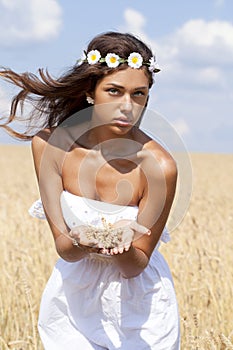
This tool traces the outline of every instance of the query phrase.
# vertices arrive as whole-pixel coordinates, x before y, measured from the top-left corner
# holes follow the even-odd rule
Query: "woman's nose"
[[[122,97],[121,106],[121,111],[124,112],[128,112],[128,113],[132,111],[132,103],[131,96],[127,94]]]

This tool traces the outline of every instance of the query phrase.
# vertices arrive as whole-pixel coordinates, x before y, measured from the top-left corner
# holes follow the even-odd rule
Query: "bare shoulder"
[[[163,171],[165,173],[168,175],[175,175],[177,172],[177,166],[176,162],[170,153],[161,146],[160,144],[153,140],[152,140],[145,144],[145,150],[149,151],[151,153],[151,157],[153,157],[155,161],[155,162]]]
[[[58,127],[54,128],[47,128],[40,131],[33,137],[32,142],[32,150],[36,152],[43,152],[46,146],[53,148],[53,152],[54,151],[64,150],[68,148],[67,145],[71,142],[67,141],[69,140],[69,135],[66,129],[61,127]]]
[[[141,130],[138,135],[140,139],[141,145],[142,143],[142,148],[140,156],[142,157],[142,161],[147,171],[147,174],[155,175],[159,173],[158,169],[162,171],[163,175],[167,178],[172,178],[176,179],[177,175],[177,166],[176,162],[170,153],[162,146],[158,142],[154,140],[143,132]]]
[[[49,143],[49,140],[52,134],[52,130],[48,129],[44,129],[40,131],[32,138],[31,147],[33,156],[35,164],[36,163],[40,163],[42,156],[45,150]]]
[[[50,137],[52,133],[52,130],[50,129],[44,129],[40,131],[35,135],[33,136],[31,146],[32,144],[32,150],[35,151],[43,151],[44,148],[47,144]]]
[[[59,174],[63,158],[67,148],[66,144],[68,144],[66,130],[63,128],[52,128],[50,129],[44,129],[40,131],[33,137],[31,147],[32,147],[32,151],[36,172],[38,175],[42,165],[47,169],[55,169]]]

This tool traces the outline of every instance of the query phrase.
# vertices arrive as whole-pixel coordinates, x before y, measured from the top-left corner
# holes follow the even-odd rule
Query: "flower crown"
[[[100,51],[96,50],[92,50],[88,53],[84,52],[82,56],[77,62],[78,66],[82,64],[83,62],[87,62],[91,65],[93,65],[99,62],[100,63],[106,63],[109,68],[114,68],[118,67],[119,64],[126,63],[132,68],[138,69],[143,65],[148,66],[148,70],[152,73],[156,73],[160,71],[156,63],[155,57],[153,55],[149,60],[149,62],[144,62],[142,57],[140,53],[134,52],[129,55],[127,59],[121,57],[114,53],[108,53],[105,57],[101,57]]]

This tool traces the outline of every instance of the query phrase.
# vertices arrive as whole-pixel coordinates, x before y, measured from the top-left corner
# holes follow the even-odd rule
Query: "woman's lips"
[[[125,118],[117,118],[113,120],[114,124],[117,124],[118,126],[127,127],[132,125],[132,123],[129,119]]]

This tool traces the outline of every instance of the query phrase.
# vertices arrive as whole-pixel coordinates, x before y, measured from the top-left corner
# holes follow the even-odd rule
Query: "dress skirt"
[[[46,286],[42,297],[38,323],[40,336],[45,350],[89,350],[94,349],[111,350],[115,349],[128,350],[180,350],[180,336],[178,308],[172,278],[168,265],[159,251],[155,249],[145,270],[138,276],[127,279],[122,276],[111,258],[95,254],[91,254],[78,262],[70,263],[59,259]]]

